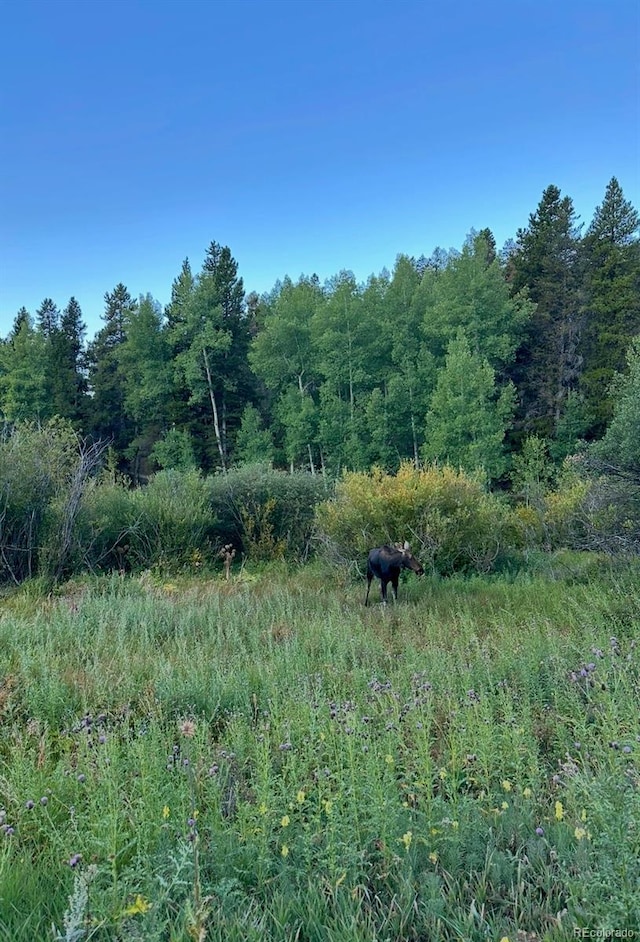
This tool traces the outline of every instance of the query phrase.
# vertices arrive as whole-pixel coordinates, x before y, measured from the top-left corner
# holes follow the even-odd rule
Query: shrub
[[[208,482],[210,504],[216,519],[214,532],[219,544],[232,544],[253,559],[293,559],[303,562],[310,554],[316,504],[328,495],[323,478],[304,472],[285,473],[261,464],[252,464],[210,478]]]
[[[86,446],[65,421],[55,419],[42,426],[26,423],[12,429],[0,443],[0,579],[17,582],[39,573],[48,578],[56,579],[67,574],[73,566],[74,530],[84,494],[93,471],[99,462],[102,450],[100,445]]]
[[[103,480],[96,483],[85,501],[81,539],[85,564],[92,569],[135,569],[159,566],[178,566],[194,559],[200,561],[210,548],[214,522],[209,503],[206,482],[197,471],[168,470],[157,473],[144,488],[130,489],[125,480]]]
[[[480,482],[461,471],[433,466],[417,470],[413,465],[403,464],[395,476],[376,470],[370,473],[347,473],[337,485],[335,498],[320,505],[317,511],[317,525],[326,547],[335,556],[351,560],[364,556],[372,546],[408,539],[424,564],[443,574],[459,571],[488,572],[514,545],[517,531],[513,516],[502,501],[485,490]]]

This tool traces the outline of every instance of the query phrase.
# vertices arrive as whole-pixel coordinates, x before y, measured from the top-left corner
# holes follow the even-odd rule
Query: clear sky
[[[322,281],[347,267],[361,280],[392,266],[398,253],[430,255],[436,246],[460,248],[470,229],[492,228],[499,246],[529,221],[547,184],[556,184],[588,225],[611,177],[616,175],[627,197],[640,210],[640,3],[631,0],[220,0],[0,0],[0,336],[6,336],[20,305],[34,313],[44,297],[52,297],[61,310],[74,294],[81,304],[90,337],[100,328],[104,294],[122,280],[134,296],[148,292],[165,304],[185,256],[197,272],[211,240],[230,246],[247,290],[268,291],[282,276],[317,273]]]

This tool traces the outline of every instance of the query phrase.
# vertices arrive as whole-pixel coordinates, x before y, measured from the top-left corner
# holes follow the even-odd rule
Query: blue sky
[[[33,312],[48,295],[63,309],[72,294],[79,298],[90,337],[100,328],[104,294],[122,280],[134,296],[148,292],[165,304],[185,256],[197,271],[211,240],[230,246],[247,290],[268,291],[278,278],[316,272],[322,280],[347,267],[361,280],[393,264],[398,253],[429,255],[436,246],[459,248],[469,230],[491,227],[500,245],[526,223],[550,182],[572,197],[577,212],[587,225],[614,174],[628,197],[640,210],[640,6],[636,0],[457,0],[450,4],[428,0],[40,0],[2,0],[0,20],[0,335],[5,337],[21,304]]]

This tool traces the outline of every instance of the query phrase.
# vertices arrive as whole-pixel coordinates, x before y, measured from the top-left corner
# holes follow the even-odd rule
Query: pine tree
[[[580,344],[582,323],[581,273],[579,231],[571,198],[562,196],[558,188],[552,185],[545,190],[535,213],[530,216],[528,228],[518,230],[515,249],[509,260],[508,267],[513,295],[525,291],[536,306],[517,354],[516,363],[509,371],[517,386],[520,400],[519,421],[521,429],[552,437],[560,419],[568,393],[577,386],[581,370]]]
[[[53,378],[53,392],[55,413],[69,420],[77,430],[82,430],[85,425],[88,407],[87,385],[84,351],[84,337],[86,329],[79,304],[75,297],[71,297],[61,316],[59,327],[51,339],[51,363]]]
[[[87,355],[89,367],[89,384],[92,395],[89,422],[89,428],[94,438],[110,442],[119,461],[123,463],[124,453],[134,434],[133,425],[125,410],[125,380],[121,363],[121,349],[126,337],[128,321],[135,308],[135,303],[124,285],[120,282],[113,291],[105,294],[104,325],[90,344]]]
[[[599,437],[613,414],[614,403],[609,391],[614,374],[623,371],[626,365],[625,356],[630,339],[640,331],[640,242],[639,238],[640,218],[637,211],[625,197],[615,176],[607,186],[603,203],[597,208],[584,240],[584,249],[586,284],[586,324],[581,349],[586,364],[581,380],[587,408],[593,417],[590,433],[591,437]]]

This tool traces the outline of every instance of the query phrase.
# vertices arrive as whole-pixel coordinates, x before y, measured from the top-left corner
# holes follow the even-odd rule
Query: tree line
[[[636,376],[640,327],[640,218],[613,177],[584,233],[571,199],[551,184],[526,224],[500,251],[489,228],[469,235],[460,251],[436,249],[430,257],[398,256],[392,273],[384,270],[361,284],[346,270],[322,284],[315,275],[283,279],[267,294],[246,293],[231,248],[212,242],[197,273],[185,259],[164,309],[150,294],[134,300],[123,283],[106,293],[102,327],[88,343],[81,307],[73,296],[62,311],[47,297],[33,316],[23,307],[0,345],[0,410],[6,429],[26,420],[42,423],[58,415],[89,441],[110,443],[113,465],[138,482],[160,468],[223,470],[251,461],[335,476],[344,470],[397,469],[403,461],[447,463],[471,471],[480,469],[491,482],[507,481],[533,441],[558,464],[583,442],[604,441],[621,422],[620,401],[634,414],[624,377]]]

